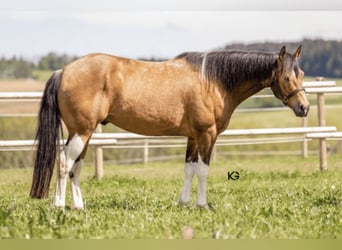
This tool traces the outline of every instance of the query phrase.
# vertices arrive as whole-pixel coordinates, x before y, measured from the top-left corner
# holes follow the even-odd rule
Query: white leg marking
[[[65,206],[66,186],[68,173],[69,173],[73,166],[75,161],[81,153],[83,151],[84,145],[84,144],[81,138],[78,134],[75,134],[73,138],[71,139],[69,143],[61,153],[60,156],[60,165],[58,169],[57,167],[57,180],[55,197],[54,206],[57,207],[63,207]]]
[[[205,164],[200,160],[199,161],[196,168],[196,173],[198,180],[198,187],[196,205],[199,207],[208,208],[206,196],[207,182],[207,178],[209,170],[209,166]]]
[[[64,150],[60,153],[60,157],[59,162],[60,166],[57,167],[57,177],[56,188],[54,206],[56,207],[60,207],[64,208],[65,206],[65,198],[66,182],[66,178],[64,178],[63,173],[66,166],[66,158]]]
[[[72,175],[70,176],[71,184],[71,193],[72,201],[71,208],[74,209],[82,209],[84,208],[82,196],[80,186],[80,173],[83,161],[84,160],[79,160],[81,161],[76,162],[73,167],[71,171]]]
[[[184,170],[185,175],[184,178],[184,182],[182,192],[179,199],[179,204],[181,205],[185,204],[188,205],[190,201],[190,198],[192,182],[195,172],[195,170],[197,163],[186,163]]]

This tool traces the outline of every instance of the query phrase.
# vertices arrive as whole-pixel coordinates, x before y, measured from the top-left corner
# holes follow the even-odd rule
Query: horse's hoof
[[[209,210],[209,206],[206,204],[196,204],[196,207],[200,209]]]
[[[181,207],[190,207],[190,202],[188,202],[178,201],[177,205]]]
[[[52,209],[55,209],[60,210],[64,212],[65,212],[65,206],[53,204],[52,207]]]
[[[72,210],[83,210],[84,208],[84,206],[82,205],[79,206],[73,205],[71,207]]]

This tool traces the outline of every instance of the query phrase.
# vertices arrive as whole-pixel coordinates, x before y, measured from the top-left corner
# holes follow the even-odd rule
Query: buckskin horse
[[[146,62],[103,54],[90,54],[67,65],[62,69],[54,72],[47,82],[41,102],[39,114],[39,123],[36,136],[38,143],[30,196],[34,198],[47,198],[55,161],[58,155],[57,183],[54,203],[55,207],[65,207],[65,199],[67,176],[71,180],[72,208],[81,210],[84,206],[80,188],[80,173],[83,159],[86,153],[89,141],[97,125],[111,123],[128,131],[144,135],[163,136],[186,136],[187,140],[184,174],[184,182],[178,204],[189,204],[193,177],[197,175],[198,185],[196,204],[199,207],[207,207],[206,189],[210,158],[217,136],[227,128],[233,112],[239,104],[252,95],[267,87],[271,88],[275,96],[294,111],[295,115],[302,117],[306,116],[309,110],[309,104],[302,84],[304,73],[300,68],[297,60],[301,53],[301,46],[293,53],[288,53],[283,46],[279,53],[268,53],[222,50],[206,52],[187,52],[165,62]],[[61,150],[59,144],[61,120],[63,120],[68,131],[68,139]]]

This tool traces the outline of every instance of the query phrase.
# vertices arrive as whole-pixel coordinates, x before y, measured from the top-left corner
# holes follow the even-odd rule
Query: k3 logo
[[[234,180],[234,181],[239,179],[240,177],[240,175],[238,171],[228,171],[227,179],[230,180]]]

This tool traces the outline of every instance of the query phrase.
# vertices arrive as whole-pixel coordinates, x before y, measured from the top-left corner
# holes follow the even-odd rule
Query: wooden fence
[[[326,81],[322,82],[318,81],[316,82],[306,82],[303,84],[308,94],[315,94],[317,98],[318,127],[307,127],[307,118],[303,118],[303,127],[289,128],[253,129],[225,130],[219,137],[217,145],[234,145],[262,143],[274,143],[299,141],[303,141],[303,156],[307,157],[307,141],[313,139],[319,139],[320,159],[320,169],[323,170],[327,169],[327,150],[326,139],[333,138],[342,139],[342,133],[336,131],[336,127],[327,127],[325,121],[325,93],[333,94],[342,93],[342,87],[336,87],[336,83],[332,81]],[[96,176],[100,179],[103,175],[103,156],[102,147],[107,146],[114,145],[119,148],[118,141],[127,140],[143,140],[144,162],[148,162],[150,143],[151,140],[157,140],[164,139],[166,143],[170,143],[171,139],[178,141],[169,145],[158,145],[158,147],[173,147],[185,145],[185,140],[177,137],[155,137],[145,136],[129,133],[101,133],[101,126],[99,126],[93,136],[90,142],[90,146],[95,146],[95,156]],[[0,151],[29,150],[35,150],[35,145],[33,140],[2,140],[0,143]],[[0,100],[16,100],[14,99],[25,100],[32,99],[39,100],[42,96],[42,92],[0,92]],[[263,135],[266,136],[275,134],[280,135],[301,134],[303,137],[271,138],[254,138],[226,139],[226,137],[239,136]],[[252,98],[264,98],[269,97],[268,95],[257,95]],[[142,147],[133,145],[129,146],[126,145],[125,148],[133,148]]]

